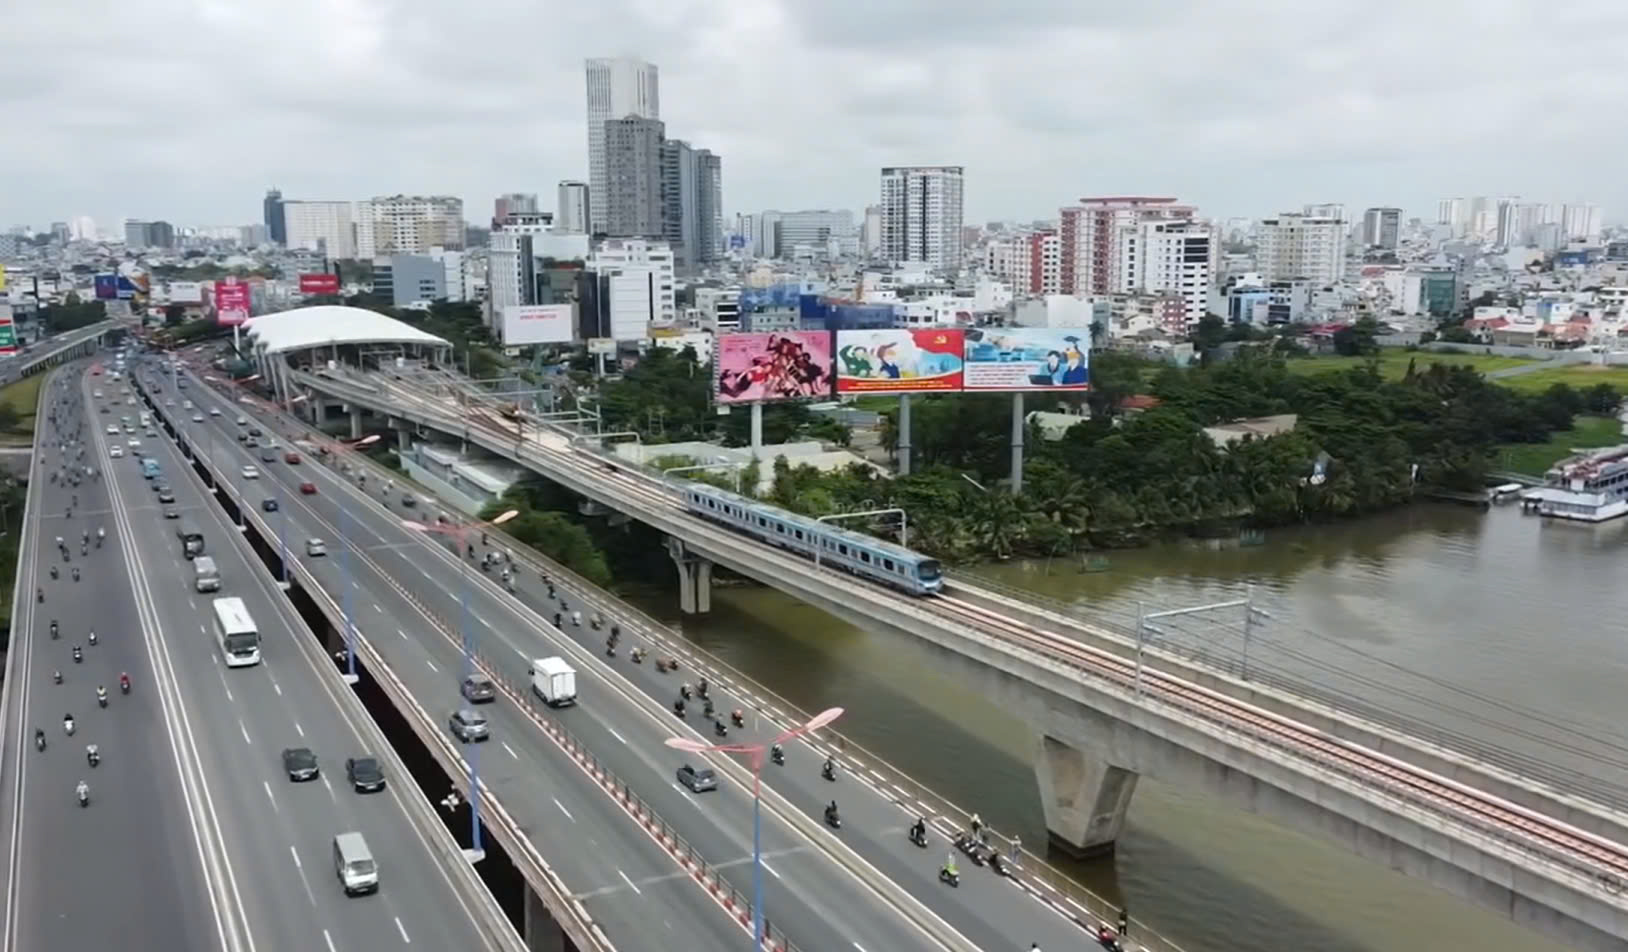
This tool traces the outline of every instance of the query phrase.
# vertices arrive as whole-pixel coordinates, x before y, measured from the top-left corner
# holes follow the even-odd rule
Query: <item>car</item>
[[[154,480],[151,484],[152,489],[161,495],[170,491],[168,484],[157,480]]]
[[[260,475],[258,468],[253,465],[244,465],[241,470],[242,477],[246,479],[258,479]]]
[[[194,408],[193,402],[189,399],[184,401],[183,402],[183,409],[190,410]]]
[[[217,408],[211,407],[208,412],[209,416],[214,417],[221,416],[221,411]]]
[[[345,761],[346,778],[357,792],[375,792],[383,790],[386,785],[385,776],[376,758],[369,756],[349,758]]]
[[[156,438],[158,435],[155,429],[151,428],[145,429],[145,436],[149,438]]]
[[[109,435],[117,436],[120,432],[119,426],[115,424],[108,424],[104,431]]]
[[[133,436],[126,441],[128,447],[135,449],[139,449],[142,445],[141,440]]]
[[[275,512],[279,510],[279,505],[277,499],[268,497],[262,500],[261,507],[265,512]]]
[[[316,538],[311,538],[306,540],[305,545],[305,552],[308,557],[320,557],[328,555],[325,543],[322,539]]]
[[[403,494],[401,501],[402,505],[407,508],[413,508],[417,506],[417,501],[415,497],[410,494]]]
[[[298,464],[302,461],[300,455],[296,452],[289,451],[285,454],[284,459],[285,463],[290,464]]]
[[[173,398],[171,398],[166,400],[166,405],[170,407],[175,407],[175,402]]]
[[[93,397],[97,399],[102,399],[104,395],[102,390],[98,389],[93,391]]]
[[[283,750],[281,755],[283,766],[292,782],[301,782],[316,779],[321,771],[316,756],[308,747],[294,747]]]
[[[122,458],[124,455],[124,448],[118,445],[113,445],[110,449],[110,457],[115,458]]]
[[[459,689],[463,697],[472,703],[482,703],[494,701],[496,693],[495,687],[491,679],[484,674],[474,673],[464,678]]]
[[[98,410],[101,414],[105,415],[109,413],[109,407],[103,406]]]
[[[452,713],[449,718],[449,727],[454,736],[464,742],[481,742],[489,739],[489,726],[484,715],[470,708],[460,708]]]
[[[277,458],[274,447],[262,447],[259,457],[262,462],[275,462]]]
[[[159,504],[174,504],[176,499],[173,493],[167,490],[159,492],[158,497]]]
[[[203,415],[195,413],[191,417],[191,421],[194,423],[202,423],[205,419]]]
[[[264,435],[263,431],[258,427],[257,426],[249,428],[249,435],[257,438]]]
[[[165,519],[179,519],[179,512],[174,506],[164,508],[163,515]]]
[[[693,792],[698,793],[717,790],[718,785],[715,772],[710,768],[698,768],[685,764],[677,770],[677,778],[679,783]]]
[[[299,488],[300,492],[305,495],[317,494],[317,488],[314,482],[308,481],[300,482]]]
[[[250,436],[243,440],[245,447],[250,448],[257,448],[260,442],[254,437]]]
[[[237,441],[241,443],[245,443],[248,439],[247,434],[243,432],[239,432],[237,435]]]
[[[243,427],[248,426],[248,421],[245,416],[239,415],[236,420],[236,425]]]

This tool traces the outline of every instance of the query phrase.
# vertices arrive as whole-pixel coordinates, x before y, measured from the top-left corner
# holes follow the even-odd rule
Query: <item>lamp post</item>
[[[702,741],[680,737],[667,738],[664,742],[666,746],[692,753],[716,752],[747,755],[753,772],[753,947],[760,952],[763,946],[763,909],[761,843],[761,771],[767,751],[773,746],[795,737],[815,731],[830,724],[845,712],[842,707],[833,707],[818,714],[802,724],[782,732],[767,744],[709,745]]]
[[[358,678],[355,672],[355,630],[353,610],[354,580],[352,569],[352,550],[355,544],[349,533],[349,507],[340,504],[339,508],[341,519],[340,530],[343,537],[344,553],[343,569],[344,575],[343,609],[346,631],[347,672],[345,676],[346,682],[352,685],[357,684]],[[377,434],[370,434],[357,441],[354,445],[359,446],[368,445],[380,439]]]

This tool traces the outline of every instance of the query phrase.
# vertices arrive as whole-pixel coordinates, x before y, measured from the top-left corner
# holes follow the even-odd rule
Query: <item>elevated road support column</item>
[[[710,613],[710,594],[712,565],[710,561],[687,550],[682,540],[674,537],[667,537],[667,547],[678,571],[680,602],[681,611],[685,614]]]
[[[575,952],[575,947],[570,945],[562,929],[533,889],[526,887],[525,892],[522,935],[528,949],[534,952]]]
[[[349,412],[350,432],[350,439],[354,440],[359,439],[362,435],[362,417],[360,408],[353,405],[348,408]]]
[[[1061,851],[1076,858],[1111,855],[1121,831],[1139,777],[1134,771],[1113,765],[1106,758],[1041,731],[1036,735],[1034,765],[1050,842]]]

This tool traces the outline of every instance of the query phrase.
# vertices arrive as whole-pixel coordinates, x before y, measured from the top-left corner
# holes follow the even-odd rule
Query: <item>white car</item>
[[[258,479],[260,474],[258,468],[252,465],[245,465],[241,471],[243,478],[248,479]]]
[[[196,413],[191,416],[191,421],[195,423],[200,423],[204,422],[205,417],[201,414],[196,414]]]
[[[123,447],[114,444],[110,449],[110,456],[113,458],[122,458],[124,455],[124,451]]]
[[[99,399],[103,398],[103,390],[98,389],[93,392],[93,398]]]
[[[217,417],[221,415],[221,411],[217,408],[211,407],[208,412],[211,417]]]
[[[120,427],[116,424],[110,424],[105,428],[105,432],[109,435],[117,436],[120,432]]]
[[[127,445],[133,449],[139,449],[142,445],[141,440],[133,437],[127,440]]]
[[[189,410],[193,409],[195,404],[189,399],[183,401],[183,408]]]

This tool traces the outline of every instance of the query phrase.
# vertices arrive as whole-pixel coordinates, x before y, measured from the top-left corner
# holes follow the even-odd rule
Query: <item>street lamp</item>
[[[763,905],[761,849],[761,771],[767,751],[772,747],[792,738],[818,730],[830,724],[845,712],[842,707],[834,707],[821,712],[802,724],[782,732],[767,744],[710,745],[702,741],[681,737],[668,738],[664,742],[666,746],[692,753],[706,753],[715,752],[748,755],[753,773],[753,948],[760,951],[763,947]]]
[[[340,530],[343,540],[345,557],[343,563],[344,580],[343,605],[346,633],[347,672],[344,678],[348,684],[354,685],[359,681],[355,671],[355,630],[353,610],[354,582],[352,571],[352,563],[354,543],[349,532],[349,507],[341,504],[339,508],[341,520]],[[357,441],[354,445],[365,446],[377,441],[380,437],[376,434],[370,434]]]

